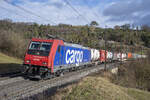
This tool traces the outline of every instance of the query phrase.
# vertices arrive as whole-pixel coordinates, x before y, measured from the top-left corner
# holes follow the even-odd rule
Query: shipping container
[[[104,63],[106,59],[105,54],[105,50],[100,50],[100,62],[103,63]],[[106,52],[106,57],[107,55],[107,50]]]
[[[120,62],[121,61],[122,55],[121,53],[117,53],[117,58]]]
[[[108,51],[107,52],[107,62],[111,62],[113,57],[113,53]]]
[[[127,59],[127,54],[126,53],[122,53],[122,61],[128,60]]]
[[[138,58],[138,54],[134,53],[132,55],[134,59],[137,59]]]
[[[128,53],[128,59],[131,59],[132,57],[132,53]]]
[[[92,61],[96,61],[100,58],[100,54],[99,50],[93,49],[91,49],[91,59]]]
[[[115,51],[113,54],[113,61],[117,61],[118,60],[117,57],[117,53]]]

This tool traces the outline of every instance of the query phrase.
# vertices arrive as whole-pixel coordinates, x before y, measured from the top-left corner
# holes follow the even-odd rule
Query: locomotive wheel
[[[64,70],[59,70],[61,71],[57,71],[55,75],[58,77],[61,76],[63,76],[65,72]]]
[[[64,76],[64,72],[62,72],[61,71],[60,76]]]
[[[45,79],[44,80],[52,78],[52,75],[48,72],[46,72],[41,75],[41,79]]]
[[[29,72],[30,68],[29,67],[24,65],[21,70],[23,74],[27,74]]]

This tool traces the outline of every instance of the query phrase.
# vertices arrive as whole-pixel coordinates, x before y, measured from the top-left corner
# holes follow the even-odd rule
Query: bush
[[[1,31],[0,34],[0,51],[5,53],[9,55],[21,58],[23,58],[23,54],[24,55],[28,42],[27,44],[28,41],[23,38],[24,37],[20,35],[22,34],[12,32],[10,31]]]
[[[112,82],[120,85],[126,87],[136,88],[144,90],[146,90],[150,91],[150,76],[149,78],[150,74],[150,63],[148,57],[147,59],[143,59],[135,61],[132,61],[123,65],[119,67],[119,70],[117,75],[114,75],[114,77],[112,77]]]

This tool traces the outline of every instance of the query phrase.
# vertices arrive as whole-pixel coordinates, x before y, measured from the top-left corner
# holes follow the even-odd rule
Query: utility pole
[[[135,29],[134,25],[134,23],[132,27],[133,34],[134,36],[134,27]],[[133,54],[135,51],[134,47],[132,46],[132,47],[133,52],[132,50]],[[133,44],[132,44],[133,46],[134,42],[133,40],[134,40],[132,35],[132,38]]]
[[[122,38],[120,34],[120,38],[121,45],[120,45],[121,57],[121,63],[119,64],[122,64],[123,57],[122,59],[123,55],[122,57],[123,51],[123,40],[121,38]],[[124,32],[124,28],[123,31]],[[120,30],[120,32],[121,32],[121,31]],[[125,33],[123,33],[123,34],[124,34]]]
[[[105,44],[105,66],[104,70],[107,71],[106,60],[107,62],[107,58],[106,55],[107,57],[106,52],[106,32],[107,26],[105,26],[104,36]]]
[[[141,59],[142,57],[142,45],[141,47]]]

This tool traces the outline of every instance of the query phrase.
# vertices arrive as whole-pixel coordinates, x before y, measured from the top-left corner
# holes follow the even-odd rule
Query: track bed
[[[1,82],[0,80],[0,99],[3,100],[14,100],[23,98],[32,96],[33,95],[40,93],[48,89],[49,88],[60,86],[66,84],[70,82],[76,81],[90,74],[98,71],[104,69],[104,65],[97,65],[99,66],[89,67],[88,68],[76,71],[65,74],[63,75],[65,76],[62,76],[47,80],[42,80],[38,81],[26,79],[19,77],[13,78],[8,80],[4,82]],[[107,65],[109,68],[115,66],[114,64],[109,64]],[[6,83],[8,84],[3,84]]]

